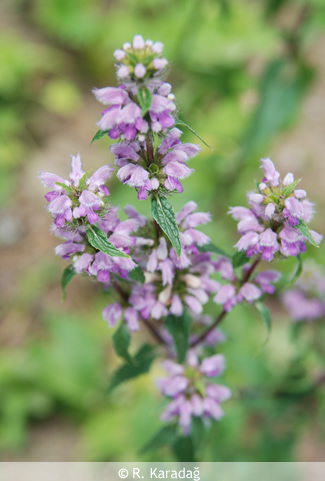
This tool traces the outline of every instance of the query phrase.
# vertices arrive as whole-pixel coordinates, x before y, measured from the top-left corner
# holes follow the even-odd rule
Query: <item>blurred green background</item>
[[[87,170],[112,161],[108,138],[89,147],[102,109],[91,94],[91,88],[116,85],[112,52],[137,34],[163,42],[171,66],[169,77],[184,121],[191,125],[212,147],[190,162],[196,173],[184,181],[185,194],[172,197],[176,209],[191,198],[213,215],[214,222],[205,229],[217,245],[229,249],[236,241],[236,225],[226,214],[229,205],[245,204],[245,191],[254,187],[254,179],[260,179],[259,158],[269,154],[282,174],[292,171],[296,178],[303,177],[302,187],[308,191],[310,200],[317,203],[317,213],[311,227],[325,233],[324,223],[325,39],[325,9],[323,0],[42,0],[2,0],[0,6],[0,244],[1,251],[0,396],[0,460],[57,461],[99,461],[170,460],[175,458],[168,445],[143,453],[141,449],[161,426],[159,417],[163,402],[153,385],[154,374],[161,373],[157,362],[153,372],[116,389],[109,397],[106,393],[109,375],[119,362],[111,347],[111,332],[100,316],[108,298],[95,283],[77,278],[68,288],[67,302],[61,303],[60,276],[65,263],[54,255],[53,249],[58,242],[48,231],[50,221],[37,177],[41,169],[67,176],[71,154],[80,152]],[[308,389],[325,368],[323,321],[295,328],[276,298],[269,303],[274,318],[270,341],[265,345],[265,327],[248,306],[235,309],[223,327],[229,340],[219,348],[227,357],[226,383],[234,390],[234,399],[225,404],[226,417],[211,430],[207,439],[200,439],[201,461],[325,461],[325,397],[322,388]],[[114,181],[110,189],[114,204],[136,203],[135,191]],[[324,265],[323,248],[307,252]],[[279,267],[289,274],[294,268],[294,259]],[[150,212],[148,202],[137,203],[142,213]],[[134,336],[134,347],[143,340],[143,333]],[[197,141],[191,134],[185,132],[186,141]]]

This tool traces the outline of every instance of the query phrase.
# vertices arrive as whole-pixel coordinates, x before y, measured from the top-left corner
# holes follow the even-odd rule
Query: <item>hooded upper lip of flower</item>
[[[70,222],[74,219],[87,216],[89,223],[97,223],[101,218],[94,212],[99,210],[103,205],[102,197],[110,194],[105,184],[108,178],[110,178],[114,169],[111,165],[105,165],[100,168],[92,175],[84,179],[86,175],[83,169],[83,165],[79,154],[76,156],[72,156],[71,165],[70,180],[64,180],[63,178],[47,172],[40,172],[40,178],[44,186],[50,187],[54,190],[45,196],[49,202],[48,209],[55,217],[55,223],[59,226],[63,227],[65,221]],[[83,185],[80,188],[80,182],[83,178]],[[64,185],[68,186],[65,189]]]

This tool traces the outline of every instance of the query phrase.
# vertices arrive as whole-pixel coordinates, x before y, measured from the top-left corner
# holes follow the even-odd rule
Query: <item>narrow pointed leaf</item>
[[[106,131],[98,130],[100,131],[97,131],[93,138],[91,142],[91,144],[95,141],[100,139],[106,135],[108,134],[108,130]]]
[[[154,219],[165,233],[171,242],[179,258],[181,251],[181,244],[178,226],[176,220],[175,213],[173,207],[166,197],[163,197],[158,195],[154,197],[153,196],[151,205],[152,215]]]
[[[283,189],[282,194],[283,195],[286,197],[290,195],[295,189],[296,186],[300,183],[302,179],[300,178],[287,186]]]
[[[249,262],[249,258],[246,257],[246,253],[243,251],[239,251],[235,253],[232,258],[232,264],[234,268],[237,268],[242,266],[248,262]]]
[[[129,258],[131,257],[118,249],[111,243],[107,240],[107,235],[97,227],[93,225],[94,226],[89,226],[86,230],[87,237],[90,244],[95,248],[106,254],[110,255],[112,257],[122,257]]]
[[[319,246],[316,242],[309,228],[306,223],[302,220],[300,220],[298,225],[295,226],[304,237],[315,247],[319,247]]]
[[[65,268],[62,274],[61,280],[62,294],[62,300],[65,300],[66,298],[66,288],[76,274],[75,270],[73,266],[74,265],[69,265],[69,266]]]
[[[129,58],[133,63],[135,66],[138,62],[138,59],[136,55],[130,52],[126,52],[126,53]]]
[[[122,383],[128,381],[148,372],[156,356],[154,347],[146,344],[142,346],[133,358],[133,364],[125,364],[120,367],[114,374],[108,389],[108,392],[110,392]]]
[[[84,189],[86,186],[86,182],[91,171],[90,169],[89,171],[88,171],[83,175],[79,181],[79,185],[78,187],[80,191],[84,190]]]
[[[171,425],[163,426],[141,449],[140,454],[144,454],[150,451],[155,451],[165,446],[170,446],[176,440],[178,433],[177,424],[173,424]]]
[[[127,327],[126,322],[122,321],[119,327],[113,336],[113,341],[115,349],[118,355],[124,359],[127,363],[132,364],[132,359],[128,351],[131,341],[131,336]]]
[[[143,116],[149,111],[152,101],[152,95],[150,91],[145,87],[143,87],[139,89],[138,94],[138,98],[140,106],[142,110],[142,114]]]
[[[203,253],[207,252],[212,253],[216,253],[223,256],[230,258],[232,257],[222,249],[212,243],[209,243],[201,246],[197,246],[199,251]]]
[[[144,284],[145,280],[144,272],[140,266],[138,266],[129,272],[129,278],[137,282],[139,282],[142,284]]]
[[[183,315],[179,317],[174,316],[170,315],[165,319],[164,326],[173,338],[177,355],[178,362],[183,363],[186,357],[189,345],[189,340],[190,330],[192,319],[188,313],[184,311]]]
[[[184,126],[189,130],[202,142],[208,147],[211,149],[212,149],[210,145],[208,145],[196,131],[191,127],[183,121],[182,120],[178,120],[176,124],[177,125]]]
[[[63,183],[59,182],[55,182],[56,184],[57,185],[58,185],[64,189],[71,195],[75,194],[74,193],[74,192],[71,187],[70,187]]]
[[[297,280],[300,276],[302,272],[303,266],[303,264],[302,259],[300,254],[299,253],[296,257],[298,264],[296,269],[289,283],[289,287],[290,286],[294,285]]]
[[[272,324],[271,315],[269,309],[260,301],[256,302],[255,301],[255,306],[259,313],[266,326],[267,330],[267,331],[268,336],[271,330],[271,322]]]

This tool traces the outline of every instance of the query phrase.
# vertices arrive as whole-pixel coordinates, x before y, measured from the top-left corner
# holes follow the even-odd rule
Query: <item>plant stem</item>
[[[248,271],[247,270],[246,274],[243,279],[241,283],[241,285],[242,285],[247,282],[250,278],[253,272],[257,266],[260,262],[261,259],[259,258],[255,260]]]
[[[227,313],[227,311],[223,310],[219,315],[213,324],[212,324],[196,339],[192,342],[190,346],[191,348],[195,347],[203,341],[204,341],[210,332],[220,324]]]
[[[148,132],[146,139],[146,143],[147,161],[147,166],[150,167],[150,166],[154,161],[154,152],[152,135],[150,131]]]
[[[123,303],[128,303],[128,296],[127,292],[124,291],[122,287],[116,280],[112,280],[111,282],[112,286],[119,295]]]
[[[191,348],[195,347],[203,341],[205,340],[209,333],[219,325],[227,314],[227,311],[223,310],[216,319],[213,324],[210,325],[206,330],[201,333],[202,334],[192,342],[190,346]],[[253,272],[256,268],[260,261],[260,257],[253,262],[253,263],[248,271],[247,271],[240,284],[241,286],[250,279],[251,276]]]
[[[143,323],[149,331],[159,344],[167,345],[165,341],[159,332],[152,323],[148,320],[141,318]]]

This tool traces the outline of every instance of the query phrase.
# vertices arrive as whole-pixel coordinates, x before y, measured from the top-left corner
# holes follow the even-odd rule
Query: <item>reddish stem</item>
[[[222,321],[226,315],[228,311],[223,310],[216,319],[213,324],[212,324],[196,339],[192,342],[190,346],[191,348],[195,347],[203,341],[204,341],[211,331],[217,327]],[[241,282],[241,286],[246,282],[248,281],[252,274],[255,269],[259,263],[261,259],[256,259],[253,263],[250,268],[246,273],[242,281]]]

